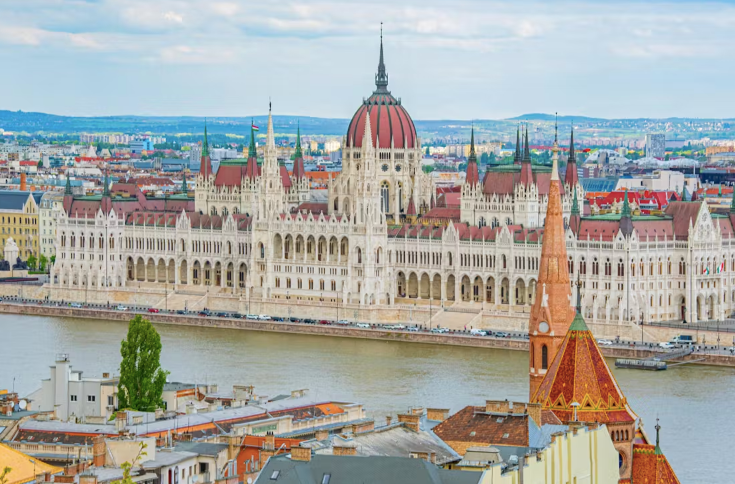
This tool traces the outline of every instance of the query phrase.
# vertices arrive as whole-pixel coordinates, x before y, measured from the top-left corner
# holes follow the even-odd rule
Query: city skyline
[[[355,111],[355,92],[367,94],[372,90],[378,52],[380,21],[384,22],[386,63],[392,91],[403,96],[415,119],[501,119],[534,112],[562,112],[602,118],[733,117],[735,102],[729,101],[726,81],[732,68],[720,61],[732,39],[728,27],[735,24],[735,9],[730,2],[631,2],[611,7],[599,2],[567,2],[553,6],[531,2],[453,2],[451,11],[444,2],[405,2],[399,7],[358,1],[343,3],[313,1],[277,6],[241,2],[163,1],[150,5],[136,1],[69,2],[8,0],[0,26],[0,58],[6,66],[23,66],[21,75],[2,77],[0,89],[9,94],[0,108],[87,116],[132,114],[143,115],[239,116],[244,113],[264,112],[270,96],[276,114],[346,118]]]

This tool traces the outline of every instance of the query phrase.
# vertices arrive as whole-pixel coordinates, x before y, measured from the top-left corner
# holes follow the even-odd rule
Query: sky
[[[274,114],[349,118],[373,89],[379,49],[380,25],[383,21],[386,63],[391,89],[415,119],[497,119],[537,112],[604,117],[735,117],[735,97],[731,88],[735,74],[732,52],[735,41],[735,3],[725,2],[616,0],[603,1],[363,0],[0,0],[0,108],[81,116],[136,114],[141,115],[244,116],[265,114],[271,98]]]

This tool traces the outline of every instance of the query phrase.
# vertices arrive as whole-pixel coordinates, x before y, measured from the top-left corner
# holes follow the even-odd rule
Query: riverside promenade
[[[296,323],[285,321],[268,321],[230,317],[204,316],[197,314],[179,314],[172,312],[123,311],[103,308],[72,307],[55,303],[10,301],[4,300],[0,305],[0,313],[26,315],[92,319],[106,321],[128,321],[137,313],[157,324],[221,328],[277,333],[307,334],[325,336],[444,345],[478,347],[522,351],[528,351],[528,337],[519,333],[484,336],[477,336],[465,331],[452,331],[445,333],[437,333],[422,329],[409,331],[408,328],[394,329],[387,325],[373,324],[368,327],[359,327],[354,323],[349,325]],[[622,344],[601,346],[603,355],[610,358],[647,358],[658,355],[664,355],[667,351],[660,348],[628,342]],[[722,351],[696,352],[677,361],[701,365],[710,365],[735,367],[735,357]]]

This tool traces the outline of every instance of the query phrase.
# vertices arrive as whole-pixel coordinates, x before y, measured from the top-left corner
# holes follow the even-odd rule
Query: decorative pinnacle
[[[295,148],[294,159],[302,158],[303,157],[300,139],[300,122],[297,122],[297,133],[296,144]]]
[[[659,418],[657,418],[656,421],[656,427],[655,425],[656,433],[656,441],[655,454],[657,455],[661,455],[662,453],[659,443],[660,443],[659,439],[660,435],[659,436],[661,427],[659,423]]]
[[[628,193],[627,188],[624,192],[623,197],[623,206],[621,212],[621,218],[626,217],[631,217],[631,211],[628,199]]]
[[[570,141],[569,154],[568,161],[572,163],[576,163],[576,157],[574,149],[574,137],[573,124],[572,122],[571,131]]]
[[[558,113],[559,112],[555,113],[555,144],[559,143],[558,142]]]
[[[520,139],[520,122],[517,127],[517,133],[516,146],[514,162],[520,162],[521,158]]]
[[[202,150],[202,157],[206,157],[209,156],[208,143],[207,131],[207,127],[206,118],[205,119],[204,136]]]
[[[575,186],[573,194],[573,201],[571,210],[571,214],[572,216],[576,215],[580,215],[578,200],[577,190],[576,186]]]
[[[529,139],[528,124],[526,124],[526,129],[524,146],[523,161],[525,162],[529,162],[531,161],[530,154],[529,143]]]
[[[471,132],[471,136],[470,151],[469,156],[468,163],[476,162],[476,155],[474,141],[474,125],[472,124]]]
[[[248,156],[250,158],[257,158],[257,151],[255,146],[254,133],[253,127],[254,123],[254,121],[251,117],[251,138],[249,147]]]
[[[375,77],[376,89],[375,93],[388,93],[387,87],[388,85],[388,78],[384,61],[383,45],[383,41],[382,28],[383,24],[381,21],[380,34],[380,55],[379,60],[378,71]]]
[[[67,176],[66,180],[65,195],[73,195],[70,182],[70,175],[68,169],[66,174]]]

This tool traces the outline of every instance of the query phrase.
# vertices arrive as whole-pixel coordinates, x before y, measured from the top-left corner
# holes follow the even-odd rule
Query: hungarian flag
[[[251,124],[251,127],[253,131],[259,131],[259,127],[257,125],[253,124]]]
[[[725,268],[725,262],[723,261],[718,268],[718,273],[724,272]]]
[[[709,275],[710,271],[709,272],[709,267],[705,267],[703,270],[703,274],[705,275]]]

